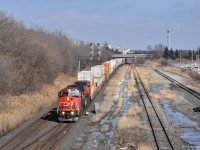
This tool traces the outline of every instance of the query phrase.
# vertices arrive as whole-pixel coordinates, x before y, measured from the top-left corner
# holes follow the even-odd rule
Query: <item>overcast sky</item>
[[[173,49],[181,49],[196,48],[200,43],[200,0],[31,0],[0,0],[0,9],[7,13],[8,15],[12,15],[16,20],[24,22],[27,26],[36,25],[43,27],[48,30],[53,31],[56,29],[64,32],[75,39],[87,41],[104,43],[106,41],[115,47],[119,46],[124,48],[139,49],[146,49],[147,45],[154,45],[159,43],[166,44],[167,39],[166,30],[169,25],[171,29],[171,45]]]

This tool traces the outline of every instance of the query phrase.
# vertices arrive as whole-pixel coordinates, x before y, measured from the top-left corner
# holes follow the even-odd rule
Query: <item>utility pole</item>
[[[181,50],[179,50],[179,55],[180,59],[179,57],[180,61],[180,66],[181,64]]]
[[[200,46],[197,47],[197,51],[198,57],[197,58],[198,62],[196,63],[199,63],[199,54]]]
[[[170,27],[168,27],[167,32],[167,44],[169,51],[171,49],[170,40]]]
[[[192,50],[192,65],[193,63],[193,48]]]

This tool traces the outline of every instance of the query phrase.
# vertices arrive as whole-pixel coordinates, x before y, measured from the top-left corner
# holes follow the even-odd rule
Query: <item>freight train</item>
[[[125,59],[112,59],[112,60],[102,63],[102,65],[98,65],[91,67],[91,71],[82,71],[78,72],[78,78],[76,82],[72,85],[68,85],[67,87],[63,89],[58,92],[58,104],[57,108],[58,120],[61,121],[77,121],[81,113],[89,103],[93,100],[95,96],[102,87],[105,82],[109,79],[112,74],[117,68],[119,66],[125,63]]]

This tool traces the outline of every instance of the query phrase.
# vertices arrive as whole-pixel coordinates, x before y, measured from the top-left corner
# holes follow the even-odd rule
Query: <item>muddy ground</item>
[[[148,146],[146,149],[155,149],[155,145],[153,139],[152,133],[149,125],[145,111],[136,116],[141,123],[139,127],[135,127],[131,129],[124,130],[123,134],[119,133],[117,125],[120,120],[126,113],[126,111],[130,110],[133,106],[137,105],[143,108],[143,105],[138,94],[136,87],[133,95],[128,94],[127,83],[130,82],[130,78],[125,77],[115,85],[118,89],[117,93],[112,93],[118,98],[120,89],[123,88],[124,92],[123,102],[119,109],[117,109],[119,104],[119,99],[117,98],[116,97],[115,102],[111,108],[109,113],[106,113],[100,120],[95,123],[91,123],[91,116],[96,115],[92,113],[88,116],[84,116],[77,125],[63,144],[60,149],[85,149],[83,150],[92,149],[140,149],[141,144]],[[170,137],[173,141],[174,146],[177,150],[184,149],[200,149],[200,112],[194,112],[192,109],[197,106],[200,106],[200,101],[176,86],[150,69],[150,73],[152,78],[156,78],[157,82],[155,84],[151,84],[151,88],[150,92],[153,93],[158,92],[162,89],[167,89],[171,90],[176,94],[176,98],[172,100],[165,99],[157,100],[152,100],[161,117],[164,123],[166,128],[170,131]],[[188,81],[181,77],[174,74],[166,73],[175,79],[185,84],[184,81]],[[103,96],[99,96],[95,101],[96,102],[101,103]],[[195,89],[200,91],[197,87],[193,87],[192,85],[188,85]],[[92,110],[93,106],[89,109]],[[102,92],[100,95],[104,93]]]
[[[125,75],[127,68],[120,68],[113,76],[109,82],[104,86],[90,106],[87,112],[92,112],[88,115],[84,115],[76,124],[74,128],[67,137],[60,148],[61,150],[70,149],[82,149],[84,150],[99,149],[155,149],[155,145],[152,134],[144,108],[139,96],[137,88],[133,84],[134,90],[130,90],[130,84],[132,81],[133,76],[129,75]],[[173,139],[173,143],[177,150],[184,149],[200,149],[200,112],[195,112],[191,109],[200,105],[200,101],[182,90],[175,85],[165,79],[149,68],[151,79],[157,82],[150,84],[150,94],[157,93],[162,89],[169,89],[177,96],[172,100],[165,99],[157,100],[153,100],[153,102],[162,119],[166,127],[170,132],[170,138]],[[0,143],[3,143],[15,135],[49,110],[47,109],[41,112],[30,120],[24,123],[4,136],[0,138]],[[109,108],[109,112],[102,113],[100,109],[100,115],[92,113],[94,109],[94,103],[98,103],[101,104],[105,100],[114,102]],[[47,131],[51,128],[57,125],[56,118],[55,119],[46,123],[45,127],[39,131],[34,136],[27,139],[24,144],[25,145]],[[188,86],[193,87],[196,91],[200,91],[200,89],[193,86],[189,80],[179,76],[168,73],[166,74]],[[130,115],[128,112],[135,106],[141,107],[143,111]],[[125,125],[131,124],[131,121],[135,121],[133,126],[129,127]],[[107,89],[104,88],[109,85],[110,81],[112,86]],[[128,123],[127,121],[122,124],[123,119],[128,119]],[[97,122],[94,121],[95,115]],[[55,103],[52,108],[56,107]],[[120,130],[119,126],[123,126]]]

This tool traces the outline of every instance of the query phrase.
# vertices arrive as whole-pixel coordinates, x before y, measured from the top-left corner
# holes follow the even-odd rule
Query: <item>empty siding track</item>
[[[38,150],[55,149],[59,149],[59,147],[63,142],[67,134],[73,129],[74,125],[74,123],[59,123],[50,130],[45,134],[40,137],[39,137],[35,140],[25,147],[23,147],[23,149],[36,150],[34,149]]]
[[[178,86],[186,91],[195,97],[200,100],[200,93],[186,86],[179,82],[168,76],[160,71],[156,69],[153,70],[168,80],[172,82]]]
[[[56,115],[56,108],[53,109],[47,113],[30,125],[26,128],[24,129],[8,141],[2,145],[0,147],[1,150],[7,150],[16,149],[20,149],[20,146],[30,137],[36,132],[43,128],[46,122],[50,119]]]
[[[170,150],[174,150],[174,147],[172,141],[169,136],[169,132],[163,124],[161,118],[158,114],[158,113],[151,100],[151,98],[140,77],[137,72],[134,72],[136,83],[137,84],[140,95],[145,109],[149,123],[152,130],[152,132],[154,139],[155,142],[154,149],[162,150],[165,149]]]

